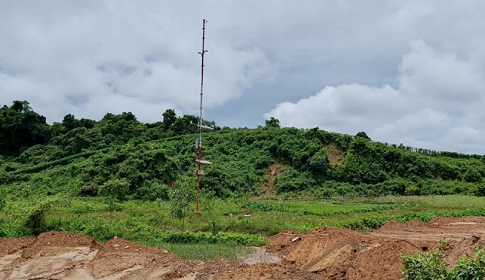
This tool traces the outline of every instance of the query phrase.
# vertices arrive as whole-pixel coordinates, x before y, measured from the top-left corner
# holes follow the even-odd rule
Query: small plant
[[[485,249],[479,247],[475,254],[475,255],[469,258],[467,257],[461,257],[459,261],[455,265],[454,269],[449,275],[448,279],[464,279],[483,280],[485,277]]]
[[[482,247],[478,248],[474,256],[470,257],[460,257],[460,260],[456,263],[454,268],[452,269],[446,266],[445,262],[444,253],[446,246],[446,241],[440,241],[437,245],[437,249],[431,253],[425,254],[420,254],[409,256],[401,256],[405,267],[402,271],[404,276],[403,280],[424,280],[428,279],[457,280],[483,280],[485,276],[485,251]]]
[[[195,201],[196,197],[194,191],[193,184],[191,184],[190,180],[186,180],[177,185],[177,187],[172,191],[171,207],[170,211],[171,215],[181,220],[182,220],[182,231],[186,230],[185,229],[185,219],[186,215],[189,210],[190,203]]]
[[[107,210],[110,211],[119,211],[123,210],[123,208],[121,204],[120,204],[116,198],[112,197],[108,197],[104,199],[104,203],[107,205]]]
[[[43,201],[42,201],[35,206],[31,211],[28,216],[26,223],[25,221],[25,226],[35,235],[39,234],[47,229],[46,216],[52,205],[55,201],[55,199],[48,199]]]

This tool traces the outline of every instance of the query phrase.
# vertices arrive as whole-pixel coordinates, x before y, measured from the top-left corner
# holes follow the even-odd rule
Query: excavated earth
[[[460,256],[472,255],[485,236],[485,217],[468,217],[466,218],[437,218],[427,223],[412,221],[405,224],[390,222],[379,229],[369,233],[363,233],[330,227],[321,227],[303,234],[286,231],[271,237],[271,242],[263,248],[254,248],[253,254],[239,261],[231,261],[219,258],[214,260],[188,262],[165,249],[145,246],[118,238],[113,239],[103,244],[98,243],[89,237],[67,232],[46,232],[37,237],[0,239],[0,279],[61,279],[82,280],[100,279],[104,280],[121,279],[179,279],[196,280],[243,279],[356,279],[402,279],[402,265],[400,254],[412,254],[434,250],[438,241],[447,239],[446,260],[449,265],[454,265]]]

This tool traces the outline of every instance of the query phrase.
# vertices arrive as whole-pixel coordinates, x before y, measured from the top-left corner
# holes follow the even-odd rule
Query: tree
[[[74,115],[70,114],[69,114],[65,116],[64,117],[62,123],[65,129],[65,132],[71,131],[71,130],[80,126],[80,124],[79,120],[76,119]]]
[[[182,220],[182,231],[186,230],[185,229],[185,218],[189,209],[191,203],[196,200],[195,188],[189,179],[187,179],[177,185],[176,189],[174,189],[172,193],[171,204],[171,209],[170,211],[171,215],[181,220]]]
[[[166,131],[170,129],[177,119],[175,111],[172,109],[168,109],[162,114],[163,118],[162,127],[164,131]]]
[[[172,129],[175,135],[180,135],[197,133],[198,129],[199,118],[192,115],[185,115],[182,117],[177,119],[174,123],[172,127]]]
[[[47,140],[47,135],[49,130],[46,122],[46,118],[33,111],[30,107],[28,101],[14,101],[11,107],[3,106],[0,110],[0,154],[13,155],[17,155],[24,149],[37,144],[44,144]]]
[[[329,173],[330,165],[326,152],[326,150],[322,148],[322,149],[315,153],[310,159],[308,163],[309,170],[315,175],[319,177],[324,177]]]
[[[358,132],[356,135],[356,137],[360,137],[368,140],[371,141],[371,138],[369,137],[368,136],[365,132],[361,131],[363,132]]]
[[[280,128],[280,122],[279,120],[274,118],[275,117],[271,117],[270,120],[265,120],[265,126],[268,128]]]

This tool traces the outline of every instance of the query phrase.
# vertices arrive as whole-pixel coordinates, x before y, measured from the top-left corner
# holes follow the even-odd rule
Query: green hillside
[[[264,128],[248,129],[217,128],[214,132],[204,133],[204,158],[214,163],[206,168],[201,187],[219,197],[228,197],[236,193],[256,195],[266,191],[281,193],[303,193],[327,197],[341,195],[375,196],[390,195],[468,194],[481,195],[485,193],[482,183],[485,172],[484,156],[466,155],[450,152],[440,152],[386,144],[371,141],[364,132],[351,136],[315,129],[280,128],[277,120],[271,119]],[[174,110],[168,110],[163,114],[164,120],[154,124],[141,124],[132,113],[115,115],[107,113],[101,121],[79,120],[68,114],[61,123],[48,124],[24,102],[21,109],[16,101],[11,107],[4,106],[0,112],[1,124],[0,145],[3,156],[0,160],[0,185],[13,193],[31,192],[38,195],[51,195],[68,191],[74,195],[111,195],[121,199],[137,198],[153,200],[158,197],[167,198],[168,188],[174,188],[178,181],[194,175],[196,153],[195,144],[198,118],[193,116],[176,117]],[[270,166],[279,165],[278,171],[269,172]]]
[[[374,142],[363,131],[354,136],[314,129],[280,128],[279,121],[272,118],[256,129],[219,127],[212,122],[204,123],[215,127],[214,131],[203,133],[203,157],[214,164],[204,167],[201,189],[202,215],[195,216],[192,210],[196,181],[195,175],[197,151],[195,145],[198,134],[198,118],[190,115],[177,116],[173,110],[166,110],[160,122],[148,124],[139,122],[132,113],[107,114],[100,120],[77,119],[72,115],[66,115],[61,123],[49,124],[24,101],[17,101],[0,109],[0,236],[25,236],[48,230],[68,230],[90,235],[103,241],[115,235],[138,241],[154,240],[165,241],[235,240],[240,244],[261,244],[260,234],[267,236],[286,229],[306,230],[325,224],[361,229],[376,228],[392,218],[401,221],[412,219],[428,220],[436,215],[482,215],[485,210],[481,208],[468,209],[466,205],[481,205],[481,201],[452,198],[434,205],[428,200],[385,199],[390,195],[396,197],[440,195],[461,195],[484,196],[485,156],[440,152]],[[244,220],[241,213],[245,208],[260,214],[258,219]],[[318,203],[282,203],[293,198],[320,199]],[[337,200],[343,197],[363,199],[344,206]],[[200,233],[180,236],[185,229]]]

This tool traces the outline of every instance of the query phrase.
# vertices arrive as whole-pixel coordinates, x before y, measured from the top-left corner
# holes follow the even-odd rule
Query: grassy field
[[[134,200],[121,202],[108,198],[68,198],[60,196],[40,199],[33,201],[11,198],[7,199],[0,216],[0,236],[7,237],[32,235],[27,222],[41,205],[49,205],[42,214],[42,230],[53,230],[70,231],[88,235],[101,242],[116,236],[145,244],[165,247],[187,258],[208,259],[218,256],[229,258],[237,258],[244,246],[261,246],[267,242],[267,237],[284,230],[302,232],[326,225],[365,231],[379,227],[391,220],[402,222],[415,219],[426,222],[437,216],[454,216],[485,215],[485,198],[471,196],[453,195],[451,196],[395,196],[372,198],[335,198],[322,200],[304,201],[278,199],[274,200],[239,199],[201,199],[201,213],[197,214],[191,210],[187,212],[184,223],[185,231],[182,232],[182,220],[174,218],[170,213],[170,201],[147,202]],[[245,211],[250,211],[251,218],[244,218]]]

